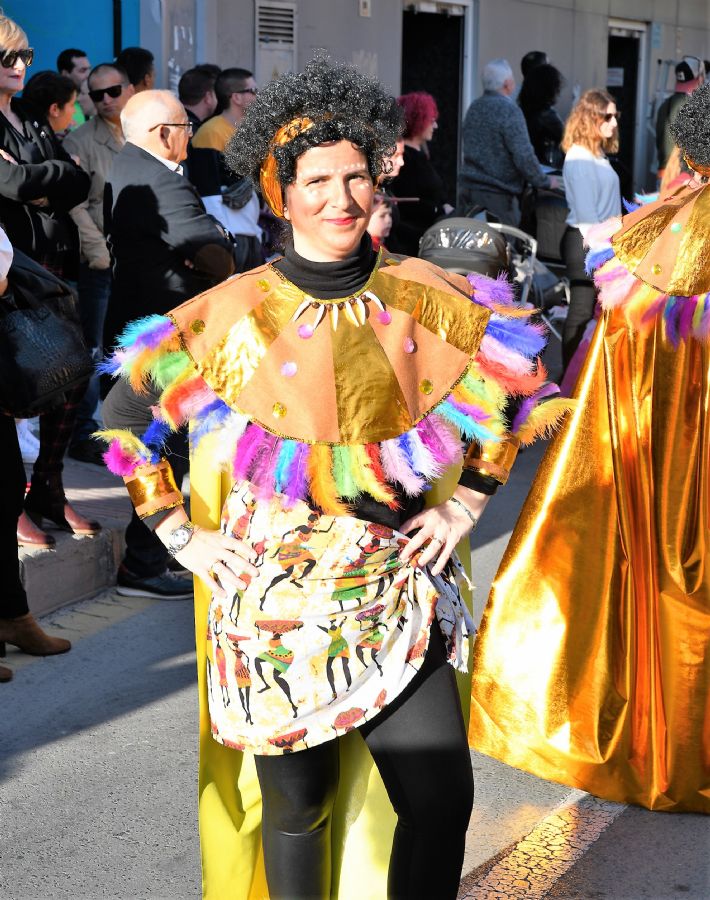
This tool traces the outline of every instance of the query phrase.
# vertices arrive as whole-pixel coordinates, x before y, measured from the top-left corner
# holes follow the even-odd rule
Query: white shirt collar
[[[180,175],[183,175],[183,169],[182,165],[164,158],[144,147],[141,147],[144,151],[165,165],[169,169]]]

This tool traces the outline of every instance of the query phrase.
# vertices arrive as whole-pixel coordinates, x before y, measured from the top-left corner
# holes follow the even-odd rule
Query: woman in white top
[[[590,89],[582,95],[569,116],[561,145],[566,154],[563,169],[563,177],[567,203],[570,211],[561,244],[561,250],[571,287],[570,305],[563,335],[563,362],[566,369],[583,335],[586,325],[593,317],[596,298],[594,284],[585,271],[584,238],[589,227],[621,214],[621,204],[619,180],[606,155],[618,151],[618,113],[614,98],[602,89]]]

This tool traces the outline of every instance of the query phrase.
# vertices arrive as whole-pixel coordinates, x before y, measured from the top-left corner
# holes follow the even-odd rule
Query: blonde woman
[[[593,317],[596,298],[595,288],[585,269],[584,237],[589,227],[621,214],[621,204],[619,180],[609,161],[607,154],[618,152],[618,111],[613,97],[602,89],[591,89],[583,94],[573,109],[566,124],[562,145],[565,156],[563,171],[564,186],[569,212],[566,230],[561,241],[561,251],[571,286],[571,294],[568,314],[563,335],[563,364],[566,369],[583,336],[586,325]]]

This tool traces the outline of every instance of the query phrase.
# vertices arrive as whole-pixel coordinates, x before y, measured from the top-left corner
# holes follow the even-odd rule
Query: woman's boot
[[[23,652],[36,656],[47,656],[67,652],[71,647],[70,641],[45,634],[30,612],[16,618],[8,619],[0,619],[0,656],[5,656],[5,644],[8,643],[19,648]]]

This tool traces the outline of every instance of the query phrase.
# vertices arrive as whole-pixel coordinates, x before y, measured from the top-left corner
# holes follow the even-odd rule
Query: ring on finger
[[[435,536],[434,536],[430,538],[430,542],[439,544],[440,546],[444,546],[444,541],[441,539]]]

